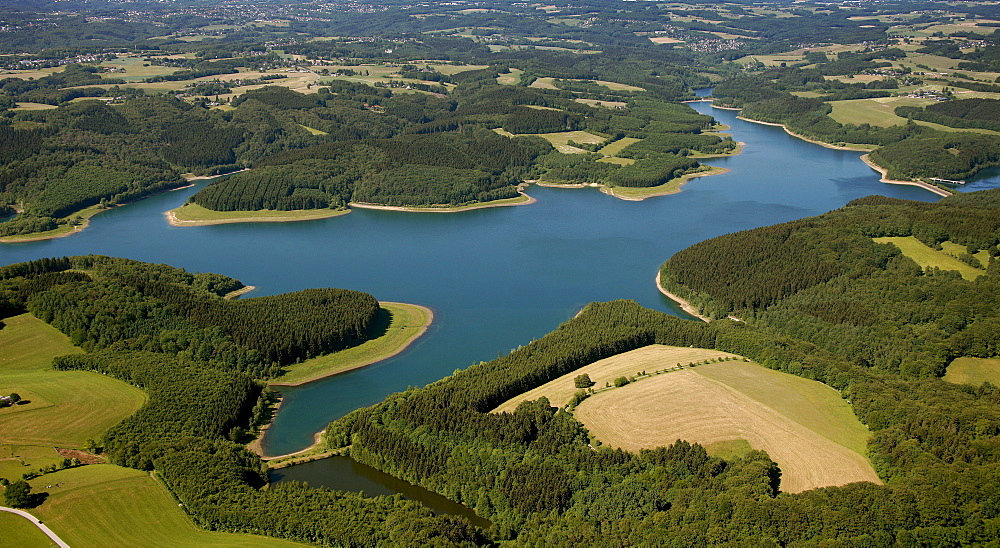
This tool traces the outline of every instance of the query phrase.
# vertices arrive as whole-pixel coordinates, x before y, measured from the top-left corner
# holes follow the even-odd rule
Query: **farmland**
[[[720,451],[731,451],[733,440],[745,440],[752,448],[766,451],[782,470],[781,491],[795,493],[819,487],[862,481],[880,482],[870,464],[863,455],[868,432],[837,393],[824,385],[741,361],[711,363],[658,375],[591,396],[577,407],[575,414],[598,441],[632,451],[666,445],[678,439],[701,443],[711,448],[715,443]],[[647,369],[666,366],[675,359],[658,360],[659,349],[634,351],[635,363],[645,365]]]
[[[130,546],[301,546],[292,542],[251,535],[214,532],[201,529],[194,524],[163,485],[146,472],[105,464],[63,470],[31,480],[33,491],[50,493],[45,502],[31,511],[73,547]]]
[[[138,409],[146,401],[143,392],[124,383],[96,373],[53,371],[49,365],[54,356],[78,352],[66,336],[32,316],[26,314],[3,320],[7,325],[0,332],[0,393],[18,392],[28,403],[0,410],[0,443],[7,445],[30,446],[50,446],[82,447],[88,438],[96,438],[107,429]]]

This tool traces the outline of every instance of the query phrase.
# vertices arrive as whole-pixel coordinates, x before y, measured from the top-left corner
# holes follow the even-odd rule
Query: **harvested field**
[[[594,390],[613,384],[614,379],[621,376],[633,376],[644,371],[651,373],[657,370],[661,370],[717,358],[738,358],[734,354],[706,349],[660,345],[652,345],[597,361],[558,378],[537,388],[511,399],[497,407],[494,412],[512,412],[521,401],[532,401],[544,396],[549,399],[552,405],[561,407],[566,405],[578,389],[574,387],[573,379],[578,375],[587,373],[594,383]]]
[[[767,369],[724,352],[704,349],[651,345],[592,363],[500,405],[494,412],[513,411],[521,401],[546,397],[555,406],[565,406],[576,391],[573,378],[586,372],[599,391],[581,403],[573,413],[600,442],[632,451],[668,445],[680,438],[707,446],[713,454],[731,457],[746,453],[747,447],[767,451],[783,471],[781,491],[793,492],[860,481],[881,482],[863,454],[869,433],[838,393],[822,383]],[[602,389],[619,376],[639,377],[625,387]],[[644,371],[650,375],[636,375]]]
[[[858,481],[881,482],[865,457],[807,427],[803,424],[731,386],[702,374],[701,368],[764,368],[744,362],[723,362],[664,374],[591,396],[575,410],[576,417],[603,443],[631,451],[667,445],[679,439],[710,445],[736,440],[746,440],[752,448],[766,451],[782,470],[781,491],[793,493],[826,486],[842,485]],[[815,382],[817,390],[829,392],[829,404],[845,404],[836,393]],[[840,425],[845,429],[865,429],[855,417],[851,424]],[[793,407],[800,407],[814,398],[805,397]],[[767,381],[762,377],[759,387],[766,391]]]

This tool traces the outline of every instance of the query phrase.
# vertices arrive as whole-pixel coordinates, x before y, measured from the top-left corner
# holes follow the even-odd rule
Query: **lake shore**
[[[791,131],[785,124],[760,121],[749,118],[740,115],[736,117],[743,121],[764,125],[780,127],[789,135],[813,144],[836,150],[840,150],[862,152],[869,152],[872,148],[861,145],[857,146],[837,145],[814,139],[809,138]],[[723,107],[715,107],[713,104],[713,108],[725,108]],[[733,110],[741,110],[739,109],[730,109]]]
[[[576,183],[564,184],[533,181],[533,184],[544,187],[551,188],[577,189],[582,188],[596,188],[606,195],[626,201],[640,201],[650,198],[675,194],[681,192],[684,185],[692,180],[697,178],[724,174],[729,172],[729,168],[723,168],[707,166],[708,170],[685,174],[664,184],[653,187],[619,187],[609,186],[599,183]],[[726,155],[713,156],[713,157],[722,157]],[[739,147],[740,152],[743,147]]]
[[[919,181],[907,181],[887,179],[887,169],[881,167],[870,160],[869,155],[871,149],[867,147],[855,146],[843,146],[835,145],[803,136],[792,131],[785,124],[767,122],[755,120],[741,116],[737,116],[738,119],[749,122],[765,125],[781,127],[788,134],[799,139],[831,149],[859,152],[867,152],[859,158],[867,165],[881,174],[880,182],[891,184],[899,184],[919,187],[944,197],[952,195],[953,193],[930,184]],[[717,106],[713,103],[711,107],[727,110],[743,110],[738,108]]]
[[[330,355],[312,359],[299,365],[298,375],[286,373],[283,377],[291,377],[292,380],[269,382],[269,387],[295,387],[378,363],[393,357],[403,352],[426,332],[433,322],[433,310],[427,307],[413,304],[384,301],[379,305],[396,312],[396,318],[410,312],[409,319],[416,317],[420,318],[419,323],[412,325],[395,326],[397,336],[393,337],[391,322],[386,335]],[[248,449],[268,461],[293,457],[299,458],[288,462],[282,461],[281,466],[285,466],[331,455],[312,452],[320,444],[323,431],[315,433],[312,444],[301,450],[281,455],[266,455],[263,446],[263,441],[281,406],[280,399],[273,412],[271,421],[261,427],[260,434],[254,441],[247,445]]]
[[[655,282],[658,289],[661,293],[677,303],[684,311],[706,323],[711,322],[711,319],[700,314],[697,308],[693,306],[690,302],[683,298],[666,290],[661,284],[661,274],[658,270],[656,277]]]
[[[310,359],[290,367],[289,371],[267,384],[273,387],[295,387],[377,363],[393,357],[403,352],[426,332],[433,323],[434,315],[432,309],[421,305],[386,301],[380,301],[380,306],[392,312],[392,319],[385,334],[356,346],[342,350],[333,354]]]
[[[462,206],[423,207],[407,206],[392,206],[361,202],[350,202],[348,206],[365,209],[404,212],[427,213],[455,213],[472,210],[523,205],[529,205],[534,203],[538,200],[519,190],[520,197],[473,204]]]
[[[164,213],[169,224],[176,227],[190,227],[240,223],[273,222],[290,222],[314,220],[336,217],[350,213],[349,209],[332,210],[328,209],[282,211],[270,210],[221,212],[205,208],[196,204],[190,203],[168,211]]]
[[[256,287],[252,285],[246,285],[241,288],[228,293],[222,298],[230,300],[236,299],[256,289]]]
[[[922,188],[944,197],[952,195],[952,193],[933,185],[920,181],[907,181],[887,179],[888,170],[876,164],[869,158],[869,154],[865,154],[861,156],[861,160],[872,169],[880,173],[881,177],[880,182],[891,184],[895,184],[915,186]]]

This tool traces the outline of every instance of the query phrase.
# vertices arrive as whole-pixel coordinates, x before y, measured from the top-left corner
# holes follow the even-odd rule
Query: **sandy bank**
[[[658,270],[656,277],[656,285],[660,292],[672,300],[679,304],[682,309],[689,314],[707,323],[711,321],[709,318],[700,314],[697,308],[692,305],[685,299],[666,290],[661,284],[661,275]]]
[[[892,184],[908,185],[920,187],[941,196],[950,196],[952,193],[943,189],[927,183],[919,181],[910,181],[892,180],[887,178],[887,169],[881,167],[876,164],[870,159],[868,154],[860,156],[862,161],[871,168],[881,174],[880,182]]]
[[[330,218],[350,213],[349,209],[339,210],[318,209],[314,210],[275,211],[273,217],[261,212],[267,210],[247,212],[222,212],[226,213],[233,213],[233,217],[212,219],[182,219],[177,216],[176,212],[185,206],[164,212],[169,225],[177,227],[184,227],[207,226],[223,224],[248,223],[295,222]],[[238,214],[246,214],[242,216]]]
[[[402,206],[392,206],[360,202],[350,202],[348,206],[366,209],[405,212],[428,213],[454,213],[479,209],[484,209],[498,207],[505,207],[523,205],[529,205],[535,203],[537,200],[520,190],[521,199],[510,199],[515,201],[508,201],[502,200],[462,206],[424,207]]]

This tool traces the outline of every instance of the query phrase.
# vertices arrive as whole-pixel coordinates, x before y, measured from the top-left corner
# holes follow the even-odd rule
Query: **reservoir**
[[[644,306],[684,316],[653,284],[659,265],[677,251],[713,236],[820,214],[870,193],[932,202],[939,197],[918,187],[882,184],[877,174],[858,160],[861,153],[829,149],[791,137],[780,128],[739,121],[734,111],[714,109],[706,102],[691,105],[730,126],[735,139],[747,144],[740,155],[706,161],[731,172],[693,180],[679,194],[627,202],[592,189],[528,188],[537,204],[444,214],[412,213],[358,209],[345,216],[308,222],[236,224],[180,228],[170,226],[162,213],[183,203],[198,187],[166,193],[96,215],[87,229],[72,236],[53,240],[0,246],[0,265],[46,257],[95,253],[230,275],[258,288],[245,298],[317,287],[338,287],[366,291],[380,299],[426,305],[435,311],[435,323],[425,335],[402,354],[384,362],[296,388],[283,389],[284,403],[262,444],[269,455],[291,453],[308,446],[327,423],[356,408],[378,402],[388,394],[433,382],[473,363],[490,360],[551,331],[589,302],[632,298]],[[1000,186],[1000,172],[995,170],[971,182],[963,191]]]

